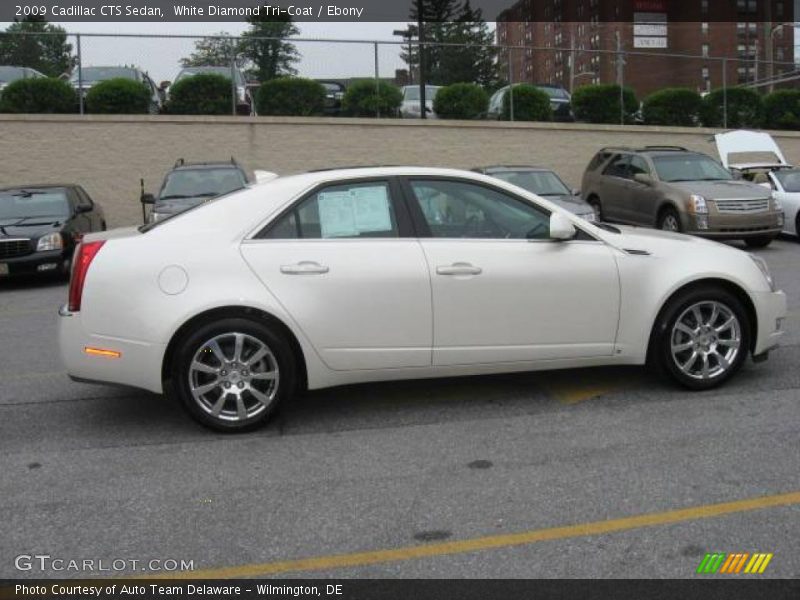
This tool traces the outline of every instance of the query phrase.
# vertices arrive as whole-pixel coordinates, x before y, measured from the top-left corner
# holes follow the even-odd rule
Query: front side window
[[[637,174],[642,174],[649,175],[650,171],[649,167],[646,162],[642,157],[638,156],[632,156],[630,161],[629,168],[629,177],[632,178]]]
[[[609,176],[624,178],[628,177],[628,170],[629,156],[620,154],[615,156],[606,168],[603,174]]]
[[[324,187],[303,200],[289,212],[280,217],[269,229],[264,237],[268,239],[323,239],[346,238],[395,238],[400,236],[393,207],[389,185],[385,182],[365,182]]]
[[[549,213],[528,203],[491,188],[471,183],[447,180],[417,180],[411,182],[414,198],[430,230],[431,236],[437,238],[526,239],[547,239],[549,235]]]

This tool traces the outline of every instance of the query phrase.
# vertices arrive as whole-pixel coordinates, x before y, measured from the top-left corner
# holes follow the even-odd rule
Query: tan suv
[[[653,227],[716,239],[742,239],[751,247],[766,247],[780,232],[783,226],[783,214],[781,206],[763,186],[735,179],[722,165],[707,155],[675,146],[647,146],[642,148],[611,147],[600,149],[588,166],[582,179],[582,195],[591,206],[600,220]]]

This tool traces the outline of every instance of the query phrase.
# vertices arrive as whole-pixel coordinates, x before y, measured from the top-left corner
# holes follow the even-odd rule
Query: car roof
[[[174,167],[170,171],[191,170],[199,170],[222,169],[231,169],[243,171],[243,168],[239,165],[235,163],[231,163],[230,161],[221,161],[219,162],[211,162],[185,163]]]
[[[471,170],[484,173],[493,172],[516,171],[545,172],[552,172],[553,170],[548,168],[530,165],[489,165],[491,166],[476,167]]]
[[[625,152],[636,153],[659,154],[689,153],[694,154],[704,154],[681,146],[659,145],[649,145],[641,147],[617,146],[609,146],[601,148],[598,152]]]
[[[67,184],[50,183],[46,184],[32,184],[8,186],[0,186],[0,192],[15,190],[30,190],[41,189],[64,188],[73,188],[80,187],[76,184]]]

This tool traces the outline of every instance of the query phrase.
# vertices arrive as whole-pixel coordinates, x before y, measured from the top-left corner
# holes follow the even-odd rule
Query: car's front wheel
[[[658,228],[662,230],[677,232],[681,232],[682,228],[680,218],[677,212],[673,208],[668,208],[663,210],[659,217]]]
[[[751,328],[747,313],[742,304],[735,296],[726,290],[714,287],[701,287],[681,294],[671,301],[659,317],[651,342],[650,354],[651,360],[660,371],[684,386],[696,390],[708,389],[723,383],[738,371],[746,358],[750,345]]]
[[[281,334],[263,323],[243,318],[228,318],[198,327],[179,342],[173,363],[172,378],[174,388],[189,414],[202,424],[220,431],[244,431],[263,425],[274,412],[281,402],[285,401],[294,393],[296,377],[296,365],[290,346]]]
[[[772,236],[757,236],[753,237],[745,238],[745,243],[748,247],[755,248],[763,248],[768,246],[772,242],[773,238]]]

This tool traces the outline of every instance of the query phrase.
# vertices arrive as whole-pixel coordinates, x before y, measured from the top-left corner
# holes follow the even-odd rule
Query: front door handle
[[[438,275],[478,275],[482,273],[482,268],[474,266],[469,263],[461,262],[457,262],[447,266],[437,266],[436,271]]]
[[[312,261],[302,261],[293,265],[282,265],[280,268],[281,273],[286,274],[296,274],[300,275],[307,274],[324,274],[329,272],[329,267],[320,264]]]

